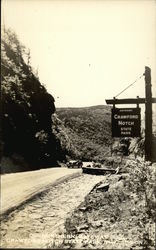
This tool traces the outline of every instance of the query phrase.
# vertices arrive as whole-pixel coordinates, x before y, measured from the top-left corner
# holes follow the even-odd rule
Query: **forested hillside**
[[[52,166],[56,166],[60,162],[64,162],[69,159],[79,159],[85,161],[101,161],[112,153],[120,153],[129,154],[134,152],[143,154],[144,142],[141,138],[141,145],[136,141],[129,139],[127,141],[111,138],[111,107],[102,105],[80,108],[55,108],[55,101],[52,95],[49,94],[44,86],[40,81],[30,63],[31,59],[30,51],[23,46],[18,39],[15,33],[9,29],[2,30],[1,55],[1,78],[2,82],[1,91],[1,127],[2,131],[0,139],[1,153],[1,172],[9,172],[29,170]]]
[[[52,132],[52,123],[51,116],[55,111],[54,99],[52,95],[50,95],[42,84],[41,84],[30,63],[30,59],[31,59],[29,50],[22,45],[14,32],[9,29],[3,29],[2,32],[1,55],[1,73],[2,77],[1,98],[2,105],[1,116],[2,125],[1,146],[2,172],[6,170],[7,162],[11,160],[11,164],[16,166],[16,171],[19,171],[27,169],[31,170],[36,168],[56,165],[57,161],[65,159],[65,155],[62,150],[60,140]],[[8,171],[14,171],[15,169],[12,169]]]
[[[65,152],[72,158],[80,159],[84,161],[90,161],[103,162],[107,157],[121,155],[137,155],[142,157],[144,154],[144,129],[142,125],[141,137],[135,138],[112,138],[111,131],[111,106],[99,105],[97,106],[77,108],[57,108],[56,112],[58,116],[62,122],[64,127],[63,131],[68,135],[68,142],[70,142],[71,147],[68,147],[69,151]],[[155,140],[153,136],[153,149],[155,149]],[[155,155],[153,151],[153,158],[155,158]]]
[[[102,160],[106,155],[110,154],[110,146],[112,142],[111,133],[111,116],[110,107],[103,105],[90,107],[80,108],[57,108],[56,112],[58,116],[62,121],[66,129],[66,133],[67,133],[73,147],[70,152],[72,157],[87,161],[93,161],[91,160],[97,161]]]

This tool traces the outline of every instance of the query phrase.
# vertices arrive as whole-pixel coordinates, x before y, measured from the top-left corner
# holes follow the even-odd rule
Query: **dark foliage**
[[[2,105],[2,132],[1,145],[3,144],[3,157],[11,157],[15,154],[19,154],[28,164],[31,170],[41,167],[51,166],[61,159],[65,159],[65,154],[64,156],[59,141],[52,132],[52,124],[51,115],[55,112],[54,97],[48,93],[45,88],[40,82],[37,76],[33,73],[33,69],[30,65],[30,54],[27,54],[25,47],[21,45],[16,35],[10,29],[2,31],[1,60],[2,84],[2,93],[1,97]]]
[[[80,159],[84,161],[99,161],[103,160],[105,156],[109,154],[110,149],[109,148],[112,142],[111,133],[111,116],[110,107],[102,105],[90,107],[82,108],[58,108],[56,111],[59,117],[63,122],[70,141],[73,147],[68,151],[72,158]]]

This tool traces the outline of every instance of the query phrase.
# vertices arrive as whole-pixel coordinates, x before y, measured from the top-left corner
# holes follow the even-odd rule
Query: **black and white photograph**
[[[151,0],[1,0],[1,80],[0,103],[0,172],[1,176],[0,203],[0,213],[1,229],[0,235],[1,249],[73,249],[134,250],[154,250],[156,246],[156,112],[156,0]]]

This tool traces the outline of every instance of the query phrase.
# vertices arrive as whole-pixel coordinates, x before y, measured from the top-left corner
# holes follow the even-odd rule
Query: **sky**
[[[149,66],[151,69],[153,97],[156,96],[156,13],[156,0],[62,0],[2,0],[2,24],[13,29],[16,33],[19,39],[26,47],[30,49],[32,67],[38,70],[39,79],[46,87],[49,93],[54,96],[56,107],[80,107],[106,104],[104,99],[111,99],[126,87],[140,77],[145,72],[145,66]],[[145,96],[145,85],[144,76],[130,88],[117,98],[132,98]]]

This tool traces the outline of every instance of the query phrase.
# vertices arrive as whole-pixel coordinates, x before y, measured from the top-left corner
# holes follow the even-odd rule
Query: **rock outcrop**
[[[1,100],[2,104],[1,116],[2,126],[2,131],[0,140],[1,142],[1,153],[2,163],[12,162],[11,167],[6,167],[6,164],[2,164],[1,172],[14,172],[14,170],[19,171],[36,169],[42,167],[46,167],[54,165],[56,166],[57,161],[65,159],[65,156],[62,151],[60,141],[56,137],[52,131],[52,121],[51,117],[55,110],[55,101],[52,95],[48,93],[43,84],[41,84],[37,75],[34,71],[30,64],[30,53],[27,53],[26,49],[19,41],[15,33],[9,29],[2,29],[1,58],[2,88]]]

